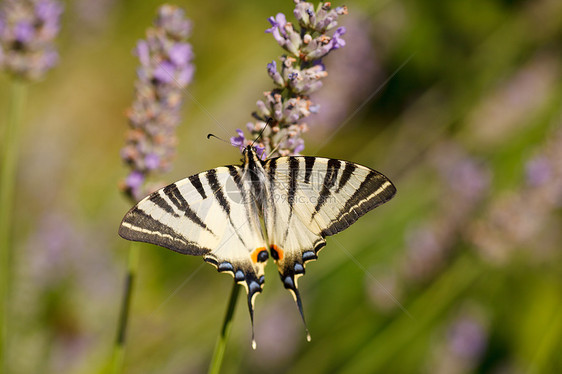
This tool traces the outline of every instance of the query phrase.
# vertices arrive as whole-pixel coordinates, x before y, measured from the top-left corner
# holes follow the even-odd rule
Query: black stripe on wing
[[[251,201],[248,196],[242,182],[242,177],[240,174],[240,169],[237,167],[231,165],[226,167],[230,170],[229,171],[230,175],[233,179],[240,194],[239,199],[240,199],[239,203],[243,204],[246,214],[246,218],[249,223],[251,220],[249,205]]]
[[[309,184],[310,182],[310,178],[312,173],[316,158],[308,156],[304,156],[305,162],[305,174],[304,183]]]
[[[276,182],[275,182],[277,166],[277,158],[268,160],[266,165],[267,167],[267,176],[269,183],[269,201],[267,202],[270,206],[272,211],[272,215],[271,219],[276,220],[276,208],[275,190]]]
[[[226,214],[228,218],[230,224],[234,229],[234,231],[240,241],[244,246],[248,247],[245,240],[240,234],[239,229],[240,227],[235,226],[231,216],[231,208],[230,204],[225,195],[225,192],[219,182],[217,177],[217,173],[215,169],[212,169],[206,172],[206,177],[213,192],[214,196],[223,210]],[[240,192],[242,193],[242,188],[239,187]],[[240,226],[245,224],[248,222],[243,222]]]
[[[283,243],[287,239],[290,227],[290,222],[292,218],[294,210],[295,198],[297,190],[297,180],[299,173],[299,160],[294,157],[289,157],[289,184],[288,193],[287,197],[290,208],[289,216],[287,222],[287,227],[283,239]]]
[[[149,196],[149,200],[167,213],[172,215],[177,218],[180,217],[168,203],[159,193],[160,192],[155,192]]]
[[[164,188],[163,191],[165,194],[176,207],[178,209],[183,212],[186,217],[194,223],[212,234],[216,236],[207,226],[190,206],[186,200],[182,195],[175,183],[174,183]],[[157,192],[153,194],[160,194]]]
[[[199,174],[196,174],[191,176],[190,175],[189,179],[191,183],[196,189],[200,195],[201,195],[202,199],[206,199],[207,197],[203,186],[200,179]]]
[[[295,197],[297,189],[297,180],[299,173],[299,162],[297,158],[293,157],[289,157],[289,180],[288,197],[288,201],[291,208],[291,212],[290,215],[292,215],[293,207],[295,201]]]
[[[391,199],[396,194],[396,188],[385,176],[373,170],[371,170],[355,192],[346,202],[344,206],[340,211],[337,217],[330,226],[322,231],[322,236],[326,236],[333,235],[345,229],[355,222],[359,218],[371,210]]]
[[[206,177],[213,192],[215,197],[226,214],[230,217],[230,205],[224,194],[224,192],[217,179],[216,170],[212,169],[206,172]]]
[[[321,191],[314,211],[311,217],[311,222],[316,215],[324,205],[330,196],[332,187],[335,185],[340,167],[341,167],[341,161],[334,159],[329,159],[327,164],[327,168]]]
[[[196,255],[204,255],[211,252],[211,249],[202,247],[184,237],[178,232],[154,218],[139,208],[135,207],[126,214],[119,229],[119,235],[124,239],[149,243],[161,246],[183,254]]]
[[[353,173],[356,169],[357,168],[354,163],[349,162],[345,162],[346,165],[342,173],[336,192],[337,193],[345,186],[350,179]]]

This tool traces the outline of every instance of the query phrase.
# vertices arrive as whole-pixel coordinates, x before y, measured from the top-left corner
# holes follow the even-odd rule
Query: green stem
[[[14,200],[15,181],[20,131],[26,95],[26,86],[24,82],[14,79],[11,88],[11,101],[8,120],[3,135],[4,141],[2,145],[3,150],[1,164],[0,187],[0,372],[8,372],[8,360],[9,336],[8,327],[10,302],[9,304],[13,250],[11,243],[12,219]]]
[[[209,368],[208,374],[218,374],[221,368],[228,338],[231,330],[233,317],[238,297],[237,298],[240,286],[236,283],[234,283],[231,293],[228,306],[226,312],[221,331],[217,341]]]
[[[124,288],[116,338],[111,359],[110,372],[114,374],[122,373],[124,355],[125,351],[126,335],[129,317],[131,301],[136,277],[138,271],[139,255],[139,243],[135,242],[131,242],[129,251],[128,266],[124,284]]]
[[[554,364],[560,344],[562,335],[562,314],[559,312],[560,308],[560,304],[558,304],[552,317],[548,328],[539,342],[536,351],[535,356],[531,362],[527,372],[531,374],[549,372],[550,370],[555,371]]]

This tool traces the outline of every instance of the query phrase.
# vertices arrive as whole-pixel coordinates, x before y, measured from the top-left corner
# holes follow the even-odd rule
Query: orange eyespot
[[[251,254],[251,258],[254,264],[258,262],[259,256],[260,258],[259,254],[264,251],[267,253],[266,248],[264,247],[258,247],[260,248],[256,248]],[[267,261],[267,258],[266,259]]]
[[[271,254],[274,259],[278,261],[280,261],[282,260],[284,256],[284,252],[281,248],[274,244],[271,247]]]

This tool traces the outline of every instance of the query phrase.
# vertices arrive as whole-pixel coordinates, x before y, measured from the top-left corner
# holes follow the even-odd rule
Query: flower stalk
[[[190,33],[191,25],[181,8],[166,4],[159,8],[153,26],[147,30],[146,39],[139,41],[134,52],[140,60],[135,87],[135,100],[127,113],[130,128],[126,136],[126,144],[121,153],[121,157],[129,168],[129,174],[118,186],[133,206],[146,195],[160,187],[160,183],[148,184],[147,181],[151,176],[168,171],[171,167],[177,141],[175,131],[180,122],[180,114],[182,103],[182,90],[191,82],[194,70],[192,62],[193,55],[191,45],[185,41]],[[111,372],[116,374],[122,372],[127,330],[135,281],[137,276],[139,259],[139,244],[132,242],[129,251],[127,272],[125,277],[121,308],[110,366]]]
[[[4,141],[2,145],[3,152],[2,157],[0,185],[0,296],[1,303],[0,308],[0,369],[4,372],[8,371],[9,328],[10,312],[9,305],[12,267],[13,245],[11,240],[12,222],[12,215],[14,204],[15,181],[20,130],[26,98],[27,86],[22,80],[14,79],[11,86],[11,101],[8,121],[3,135]]]
[[[240,286],[236,283],[234,283],[229,300],[220,334],[217,340],[211,361],[208,372],[208,374],[219,374],[221,369],[227,342],[230,334],[234,314],[237,302]]]
[[[54,40],[60,30],[60,18],[63,11],[62,5],[57,0],[5,0],[0,5],[0,68],[11,75],[11,101],[6,126],[3,130],[3,141],[1,145],[0,206],[0,372],[10,372],[9,356],[10,340],[9,322],[11,318],[10,311],[10,297],[12,282],[11,276],[14,253],[11,235],[12,230],[17,160],[20,134],[27,92],[27,83],[41,79],[58,62],[58,54],[54,45]]]
[[[125,349],[125,341],[131,305],[132,293],[134,286],[138,269],[139,257],[139,242],[130,242],[128,265],[125,281],[121,308],[120,311],[116,337],[111,362],[111,373],[119,373],[122,371]]]

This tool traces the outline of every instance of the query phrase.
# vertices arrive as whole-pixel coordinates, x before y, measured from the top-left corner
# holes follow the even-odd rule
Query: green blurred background
[[[560,252],[562,191],[562,3],[558,0],[471,0],[439,1],[385,0],[346,2],[350,15],[342,17],[347,45],[324,59],[329,75],[313,100],[322,104],[321,113],[310,118],[304,154],[352,160],[384,172],[398,187],[397,197],[329,240],[318,261],[310,264],[300,286],[312,340],[308,344],[294,301],[281,285],[273,262],[266,267],[266,286],[256,303],[256,352],[250,346],[250,323],[245,303],[239,302],[222,372],[397,373],[552,373],[562,371],[562,257]],[[114,340],[129,244],[116,234],[121,218],[130,207],[116,187],[126,173],[119,156],[128,122],[124,114],[132,99],[137,61],[131,51],[153,20],[158,1],[67,0],[59,46],[60,63],[43,81],[31,86],[24,122],[18,171],[15,228],[14,342],[13,373],[98,373],[106,364]],[[266,30],[268,17],[282,11],[292,18],[293,1],[250,1],[177,1],[192,21],[196,74],[185,101],[175,168],[161,179],[171,182],[216,166],[239,162],[239,150],[204,138],[209,131],[227,139],[250,120],[257,99],[272,87],[265,65],[283,52]],[[223,317],[233,280],[197,259],[145,244],[141,249],[140,270],[133,299],[125,364],[126,373],[205,373]],[[1,76],[0,111],[6,113],[9,100],[8,77]]]

